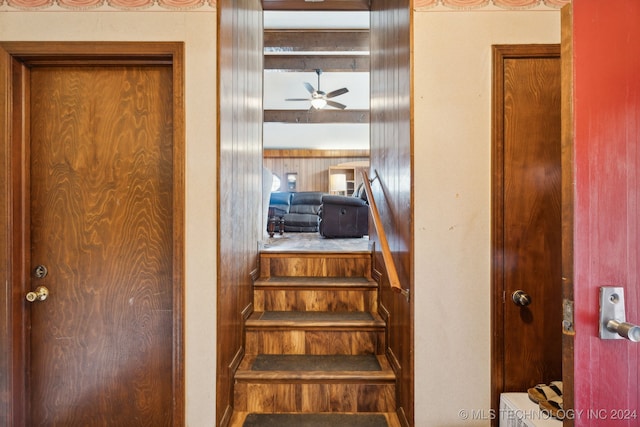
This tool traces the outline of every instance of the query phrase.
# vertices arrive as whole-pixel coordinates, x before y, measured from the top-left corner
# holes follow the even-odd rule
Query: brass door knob
[[[26,295],[26,300],[30,302],[45,301],[47,298],[49,294],[49,290],[44,286],[38,286],[35,291],[28,292]]]
[[[525,292],[521,290],[518,290],[512,293],[512,301],[517,305],[523,307],[530,305],[532,301],[530,296]]]

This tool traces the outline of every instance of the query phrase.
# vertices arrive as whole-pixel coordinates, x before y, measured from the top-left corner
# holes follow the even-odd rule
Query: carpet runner
[[[358,371],[380,371],[381,367],[375,355],[298,355],[286,354],[282,355],[260,354],[256,356],[251,368],[254,371]]]

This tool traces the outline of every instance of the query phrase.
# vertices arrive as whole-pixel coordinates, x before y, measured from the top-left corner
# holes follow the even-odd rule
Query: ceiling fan
[[[317,109],[321,109],[328,105],[329,106],[340,109],[345,109],[346,105],[330,100],[330,99],[348,92],[348,88],[342,88],[326,93],[320,90],[320,76],[322,73],[322,69],[316,69],[315,71],[318,77],[318,86],[317,90],[308,82],[303,83],[306,89],[307,89],[311,96],[310,98],[289,98],[284,100],[289,101],[311,101],[311,108]]]

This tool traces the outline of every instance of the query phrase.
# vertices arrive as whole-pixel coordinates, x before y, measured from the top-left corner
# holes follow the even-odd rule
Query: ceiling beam
[[[306,149],[305,149],[263,149],[263,158],[337,158],[360,157],[369,157],[371,151],[367,150],[351,150],[347,149],[341,150]]]
[[[322,123],[344,123],[369,124],[369,110],[344,110],[324,109],[320,110],[310,109],[308,110],[264,110],[264,122],[294,123],[295,124]]]
[[[265,55],[264,60],[264,69],[269,70],[292,71],[313,71],[320,69],[325,72],[370,72],[370,65],[369,56],[365,55],[325,55],[321,56],[301,55]]]
[[[288,54],[292,52],[333,52],[337,51],[344,52],[369,52],[370,48],[370,43],[369,30],[264,30],[264,49],[265,53],[269,53]]]
[[[262,0],[263,10],[295,10],[299,11],[312,10],[327,10],[331,11],[360,10],[370,10],[369,4],[369,0],[317,0],[313,1],[303,0]]]

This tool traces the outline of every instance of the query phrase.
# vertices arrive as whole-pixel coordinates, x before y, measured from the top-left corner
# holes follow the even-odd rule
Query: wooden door
[[[562,355],[561,210],[561,127],[560,116],[561,106],[559,45],[527,45],[523,46],[494,46],[494,109],[493,186],[493,351],[492,392],[494,409],[498,408],[499,392],[525,391],[534,385],[562,379]],[[517,304],[511,297],[518,290],[527,294],[530,304],[526,305]]]
[[[22,70],[25,137],[19,147],[16,143],[14,158],[22,151],[22,234],[22,253],[25,289],[14,293],[24,314],[23,324],[13,327],[24,338],[23,358],[26,375],[22,406],[24,425],[58,426],[147,426],[179,425],[183,423],[180,371],[180,286],[179,248],[175,244],[176,220],[174,207],[176,160],[174,156],[174,73],[166,60],[136,64],[109,58],[106,65],[97,60],[42,61]],[[23,292],[45,286],[50,294],[42,301],[26,302]]]

